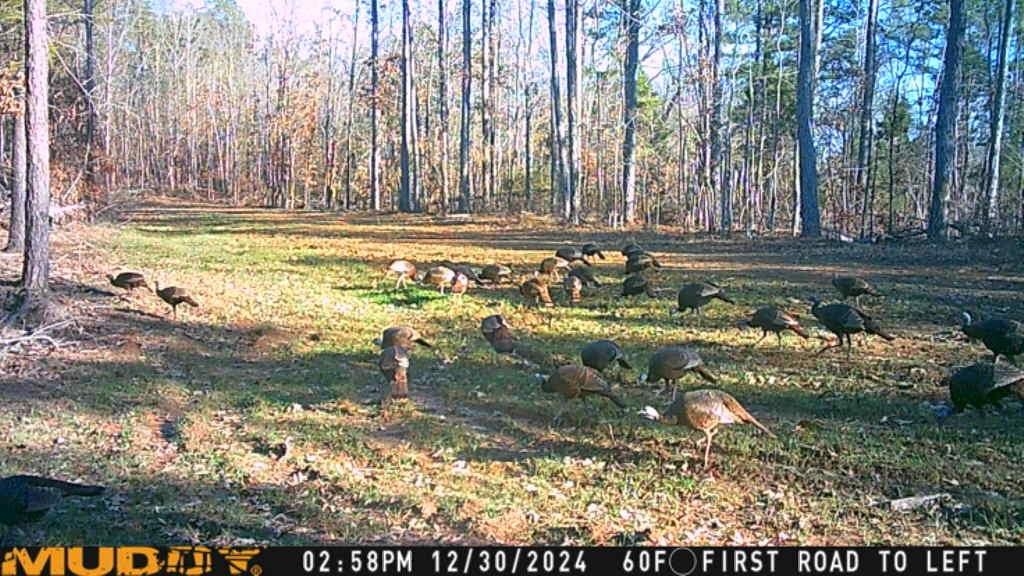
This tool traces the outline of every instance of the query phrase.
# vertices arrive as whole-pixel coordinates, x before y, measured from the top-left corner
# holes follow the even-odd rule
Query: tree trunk
[[[624,92],[624,108],[623,121],[624,131],[623,146],[622,187],[624,202],[624,218],[627,225],[634,223],[636,218],[635,159],[637,120],[637,70],[639,62],[639,40],[641,0],[623,0],[622,8],[627,40],[625,63]]]
[[[355,93],[356,65],[358,41],[359,17],[361,3],[357,2],[353,21],[352,50],[350,62],[348,82],[348,106],[345,131],[345,156],[346,168],[344,208],[349,211],[352,206],[352,187],[354,163],[354,155],[352,148],[353,115],[355,104]]]
[[[96,175],[93,147],[97,122],[96,106],[94,104],[94,96],[96,81],[95,76],[96,64],[94,38],[94,6],[95,0],[83,0],[83,10],[85,50],[85,58],[83,78],[82,82],[85,95],[86,112],[85,143],[86,156],[85,177],[87,182],[94,183]]]
[[[1008,65],[1007,59],[1009,39],[1012,32],[1012,25],[1015,0],[1005,0],[1001,28],[995,91],[990,132],[990,142],[986,166],[986,175],[983,220],[983,226],[988,235],[994,235],[998,227],[1000,161],[1006,102],[1006,92],[1005,88]]]
[[[471,0],[462,0],[463,41],[462,48],[462,83],[460,129],[460,193],[458,208],[460,212],[470,212],[472,208],[472,188],[470,159],[471,147],[471,124],[472,120],[471,105],[472,73],[472,38],[470,18],[471,8]]]
[[[23,252],[25,244],[26,195],[27,169],[27,144],[24,111],[13,116],[13,129],[14,133],[12,142],[13,152],[12,156],[13,168],[13,174],[11,190],[11,210],[8,242],[4,250],[6,252]]]
[[[26,212],[26,242],[21,285],[25,292],[25,306],[42,306],[48,288],[49,272],[50,230],[49,214],[50,198],[50,163],[48,65],[49,51],[45,0],[25,0],[26,90],[27,177]]]
[[[402,0],[402,26],[401,55],[402,85],[401,146],[400,159],[401,179],[399,203],[399,211],[410,212],[414,211],[417,185],[415,140],[417,127],[416,123],[415,102],[416,97],[412,67],[412,33],[409,0]]]
[[[580,128],[580,100],[578,92],[580,85],[579,49],[581,37],[581,17],[580,0],[566,0],[566,52],[568,135],[567,141],[569,185],[568,189],[569,207],[569,220],[574,225],[579,225],[581,216],[580,185],[581,181],[580,162],[581,151]]]
[[[958,83],[960,72],[963,36],[965,24],[963,8],[963,0],[950,0],[950,13],[946,41],[946,45],[935,132],[935,165],[928,221],[928,238],[934,241],[946,237],[946,212],[954,170],[953,158],[954,130],[957,115]]]
[[[871,161],[873,138],[873,129],[872,122],[875,85],[875,55],[876,49],[875,32],[878,10],[878,0],[868,0],[869,4],[865,25],[865,49],[861,106],[859,122],[859,141],[855,173],[857,185],[863,200],[860,235],[863,239],[868,235],[871,224],[873,209],[871,200],[873,195],[869,190],[868,165]]]
[[[371,209],[377,211],[381,209],[380,173],[380,157],[378,137],[380,116],[379,73],[379,0],[371,0],[371,129],[370,156],[370,183]]]
[[[550,81],[552,120],[551,148],[552,152],[552,193],[555,198],[559,197],[559,192],[562,199],[562,217],[566,220],[570,219],[571,211],[569,173],[566,156],[565,143],[565,137],[558,66],[558,55],[561,51],[558,46],[556,17],[555,17],[555,0],[547,0],[547,12],[549,27]]]
[[[491,31],[490,12],[488,5],[489,0],[481,0],[480,12],[481,16],[481,40],[480,59],[481,63],[480,84],[481,134],[482,145],[480,167],[480,181],[482,197],[482,204],[485,211],[491,208],[493,192],[493,182],[490,177],[493,152],[490,143],[491,117],[493,113],[490,94],[491,90],[490,53],[489,48]]]
[[[527,80],[524,92],[524,133],[524,206],[526,210],[533,210],[533,193],[532,180],[533,168],[532,143],[533,95],[535,88],[533,80]],[[530,0],[529,7],[528,30],[528,36],[526,52],[527,56],[527,63],[532,64],[534,52],[534,25],[536,5],[536,0]]]
[[[438,0],[438,32],[437,63],[439,70],[438,103],[439,119],[438,124],[440,155],[439,179],[440,209],[442,215],[447,214],[449,207],[449,176],[448,172],[449,156],[449,137],[448,133],[449,125],[448,81],[447,66],[445,59],[445,54],[447,47],[447,30],[445,6],[445,0]]]
[[[496,76],[498,65],[497,41],[499,30],[496,25],[497,17],[497,0],[490,0],[488,9],[488,37],[486,45],[481,48],[486,54],[488,64],[487,73],[487,82],[489,89],[485,103],[487,111],[488,127],[485,137],[487,148],[487,170],[484,174],[489,183],[490,202],[496,203],[501,190],[500,163],[501,151],[497,144],[497,125],[496,116],[498,108],[498,86]]]
[[[720,210],[720,231],[727,235],[731,228],[731,210],[729,206],[729,200],[726,196],[728,169],[723,166],[723,130],[725,109],[723,103],[723,89],[721,75],[722,13],[724,9],[724,0],[713,0],[712,8],[713,34],[713,47],[710,77],[712,97],[712,114],[710,130],[711,144],[711,159],[710,176],[713,181],[712,188],[714,193],[718,195]]]
[[[816,153],[812,130],[814,97],[813,90],[814,81],[812,72],[815,59],[813,40],[811,0],[800,0],[800,49],[797,85],[797,104],[799,155],[799,184],[801,233],[801,237],[820,237],[820,219],[817,190]]]

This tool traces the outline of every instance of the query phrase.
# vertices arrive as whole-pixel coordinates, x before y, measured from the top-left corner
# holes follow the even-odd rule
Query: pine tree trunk
[[[928,237],[933,241],[945,238],[947,231],[946,213],[954,172],[953,150],[954,144],[954,132],[957,116],[958,84],[960,73],[963,37],[965,22],[963,7],[963,0],[950,0],[950,13],[946,39],[946,45],[935,132],[935,144],[934,148],[935,164],[928,220]]]
[[[994,100],[990,134],[990,142],[986,165],[986,175],[983,220],[983,226],[988,235],[994,235],[998,227],[1000,161],[1006,104],[1006,83],[1008,64],[1007,60],[1009,40],[1011,34],[1015,0],[1005,0],[1002,18]]]
[[[399,210],[403,212],[414,212],[416,181],[417,177],[415,167],[416,162],[415,137],[416,127],[415,100],[416,96],[412,71],[412,40],[411,19],[409,0],[402,0],[401,6],[402,10],[401,68],[402,86],[401,144],[400,159],[401,178],[399,204]]]
[[[875,55],[876,49],[875,32],[878,10],[878,0],[868,0],[869,4],[865,25],[865,49],[861,106],[859,122],[859,139],[855,177],[863,202],[862,208],[860,237],[865,238],[869,233],[869,228],[873,227],[869,221],[873,219],[872,193],[869,189],[869,180],[868,176],[873,142],[873,131],[872,122],[875,85]]]
[[[50,203],[50,159],[48,62],[49,54],[46,7],[45,0],[25,0],[26,90],[27,177],[26,202],[26,241],[21,285],[25,292],[25,305],[30,306],[42,306],[48,289],[49,273],[50,231],[49,211]]]
[[[472,40],[470,19],[471,5],[471,0],[462,0],[462,7],[463,39],[462,60],[462,83],[460,126],[460,193],[458,207],[460,212],[467,213],[472,210],[472,189],[470,155],[471,139],[471,124],[472,120],[471,105],[472,73]]]
[[[561,212],[562,217],[567,220],[569,216],[568,210],[569,204],[566,200],[568,187],[564,143],[564,131],[559,74],[559,62],[558,55],[561,51],[558,46],[555,4],[555,0],[547,0],[547,12],[549,39],[551,112],[550,116],[551,128],[549,136],[551,168],[551,190],[552,208],[555,213]],[[558,201],[562,199],[560,211]]]
[[[377,211],[381,209],[380,171],[379,129],[380,115],[379,72],[379,0],[371,0],[371,130],[370,153],[370,183],[371,209]]]
[[[85,176],[87,182],[94,183],[96,175],[96,165],[93,147],[97,123],[96,107],[94,103],[94,95],[96,83],[95,73],[96,67],[94,36],[94,6],[95,0],[83,0],[83,10],[85,50],[85,59],[82,83],[85,94],[86,113],[85,142],[86,157]]]
[[[580,0],[566,0],[566,61],[568,128],[567,146],[568,162],[568,186],[567,193],[569,220],[573,225],[579,225],[581,216],[580,211],[581,206],[580,191],[580,109],[578,92],[580,85],[579,48],[581,37],[581,19]]]
[[[26,208],[27,164],[27,142],[24,112],[13,115],[13,132],[12,147],[13,175],[11,183],[11,210],[8,242],[4,250],[6,252],[23,252],[25,244]]]
[[[489,89],[485,103],[488,113],[488,127],[485,137],[487,149],[487,169],[485,176],[489,182],[490,202],[497,208],[501,189],[500,165],[501,151],[497,144],[497,121],[496,117],[499,104],[497,99],[498,89],[496,74],[498,67],[498,61],[497,42],[499,30],[496,23],[497,19],[497,0],[490,0],[489,5],[486,9],[489,13],[488,22],[488,37],[487,42],[483,49],[487,55],[487,82]]]
[[[528,80],[524,90],[524,121],[525,125],[524,146],[524,206],[526,210],[533,210],[533,189],[532,185],[533,169],[532,143],[533,95],[535,86],[532,80]],[[536,4],[536,0],[530,0],[528,24],[527,57],[527,62],[532,64],[534,52],[534,36],[533,38]]]
[[[416,194],[416,91],[413,81],[413,28],[409,6],[409,0],[401,0],[401,145],[400,158],[401,180],[398,198],[398,210],[402,212],[411,212],[415,210]]]
[[[720,232],[727,234],[731,225],[731,215],[727,215],[728,201],[725,196],[726,181],[727,176],[723,167],[723,132],[724,118],[723,91],[721,75],[721,55],[722,31],[721,14],[723,10],[724,0],[712,0],[713,46],[710,75],[711,89],[712,113],[710,129],[711,145],[711,162],[709,175],[712,180],[712,193],[717,194],[720,207]]]
[[[797,106],[799,153],[799,209],[801,229],[801,237],[820,237],[820,216],[818,206],[817,186],[816,153],[812,130],[814,97],[813,92],[814,77],[812,73],[816,56],[812,41],[812,21],[811,0],[800,0],[800,49],[797,85]]]
[[[361,3],[357,3],[353,20],[352,41],[352,50],[351,54],[347,89],[348,97],[348,106],[345,131],[345,159],[346,165],[344,209],[349,211],[352,207],[352,186],[355,154],[352,150],[352,133],[354,116],[355,98],[356,93],[355,89],[357,49],[358,43],[359,16]]]
[[[624,129],[622,171],[622,187],[624,202],[624,218],[627,225],[634,223],[636,218],[635,159],[637,120],[637,70],[639,62],[639,41],[641,0],[623,0],[622,8],[627,40],[625,63],[624,90],[624,104],[623,125]]]
[[[487,5],[489,0],[481,0],[481,42],[480,59],[481,63],[480,84],[481,129],[482,149],[480,169],[482,204],[485,211],[491,208],[493,182],[490,178],[490,168],[493,151],[490,147],[490,134],[492,109],[490,95],[491,88],[490,81],[490,54],[488,48],[491,31],[490,18],[490,12]]]
[[[440,210],[442,215],[447,214],[449,209],[449,149],[449,137],[448,78],[445,54],[447,47],[447,30],[445,4],[445,0],[438,0],[438,32],[437,63],[439,70],[438,103],[438,124],[440,156],[439,176]]]

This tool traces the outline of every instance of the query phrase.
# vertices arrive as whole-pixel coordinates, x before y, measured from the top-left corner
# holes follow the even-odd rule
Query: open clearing
[[[669,544],[1023,543],[1024,539],[1024,414],[1016,403],[986,416],[970,411],[939,425],[928,405],[946,396],[935,384],[947,366],[975,361],[988,352],[955,336],[959,308],[1019,315],[1024,266],[1019,247],[842,246],[766,239],[726,241],[643,232],[632,235],[666,265],[656,276],[663,298],[618,300],[622,261],[616,250],[630,235],[567,230],[537,221],[488,220],[443,222],[421,218],[305,214],[151,202],[126,214],[124,224],[69,228],[59,232],[54,260],[56,296],[76,318],[57,351],[41,343],[7,353],[0,365],[0,474],[34,473],[107,484],[108,495],[95,501],[70,501],[20,534],[25,543],[307,543],[311,542]],[[551,423],[564,403],[542,392],[528,369],[492,352],[477,330],[482,316],[503,313],[521,339],[567,361],[591,338],[614,338],[641,369],[657,346],[683,342],[698,346],[720,383],[780,436],[772,441],[750,427],[733,426],[717,436],[712,469],[701,468],[701,434],[654,425],[601,401],[572,403],[560,424]],[[473,289],[460,303],[418,287],[395,292],[379,271],[393,257],[429,264],[446,258],[475,264],[508,263],[523,277],[558,246],[595,239],[608,250],[597,271],[607,285],[571,309],[558,289],[555,309],[526,308],[515,287]],[[899,338],[891,344],[874,338],[846,353],[813,354],[822,342],[786,335],[781,349],[771,337],[755,347],[759,332],[737,330],[735,323],[760,304],[777,303],[801,314],[805,327],[820,331],[805,302],[813,295],[834,299],[829,279],[837,271],[854,271],[872,280],[887,297],[863,302]],[[381,419],[376,404],[381,388],[374,338],[394,323],[416,326],[440,349],[414,349],[411,373],[414,404]],[[104,273],[135,269],[165,285],[186,286],[203,307],[180,309],[177,323],[153,293],[110,296]],[[669,317],[676,288],[686,280],[716,280],[739,304],[712,303],[704,319]],[[654,386],[638,386],[635,371],[620,388],[630,407],[665,404]],[[931,506],[895,513],[880,501],[938,493],[948,494]],[[16,259],[2,256],[3,278],[15,278]],[[279,461],[274,448],[291,437],[291,450]],[[705,386],[685,377],[680,389]]]

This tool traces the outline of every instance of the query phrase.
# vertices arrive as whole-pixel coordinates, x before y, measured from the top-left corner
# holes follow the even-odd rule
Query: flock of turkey
[[[664,383],[673,400],[663,412],[646,405],[637,413],[649,420],[689,427],[705,434],[704,465],[708,467],[713,439],[720,426],[748,422],[770,437],[775,435],[746,410],[733,396],[719,389],[696,389],[677,394],[676,382],[689,372],[713,385],[719,381],[694,347],[673,345],[660,348],[651,355],[639,382]],[[940,419],[971,406],[984,410],[1012,393],[1024,400],[1024,373],[1014,365],[998,361],[1000,356],[1011,358],[1024,353],[1024,330],[1019,322],[996,316],[977,321],[965,311],[960,329],[970,340],[980,340],[993,354],[992,360],[954,369],[941,383],[949,387],[952,409],[940,414]],[[587,343],[580,351],[581,363],[556,366],[550,375],[538,375],[543,390],[570,400],[597,396],[606,398],[625,411],[627,406],[603,375],[611,369],[633,370],[623,351],[614,341],[603,339]],[[571,306],[581,303],[585,289],[602,286],[591,268],[591,258],[606,259],[596,244],[590,242],[580,247],[565,247],[541,262],[537,270],[520,284],[519,291],[528,303],[553,307],[549,285],[560,282]],[[76,484],[34,476],[14,476],[0,479],[0,524],[10,525],[37,520],[65,496],[94,496],[103,493],[103,487]],[[812,298],[811,314],[837,338],[817,353],[846,345],[850,354],[853,335],[863,333],[894,340],[875,318],[858,307],[861,295],[881,296],[865,279],[836,276],[831,282],[843,299],[854,298],[856,306],[840,302],[825,304]],[[514,280],[511,265],[487,264],[478,272],[470,265],[445,262],[418,275],[416,266],[408,260],[396,260],[388,266],[387,273],[396,277],[396,290],[416,281],[460,298],[472,284],[502,284]],[[395,326],[383,331],[378,367],[391,387],[384,400],[408,397],[410,350],[415,346],[434,347],[413,327]],[[648,271],[663,267],[656,257],[631,241],[620,252],[626,258],[621,297],[644,295],[654,298],[659,294]],[[496,353],[515,355],[534,366],[545,363],[537,352],[517,338],[505,317],[493,314],[481,320],[480,332]],[[790,331],[805,339],[810,337],[796,316],[773,306],[763,306],[738,324],[763,331],[759,343],[770,334],[775,334],[781,346],[783,332]],[[701,315],[702,308],[715,300],[735,304],[722,287],[708,281],[684,284],[677,292],[677,311]],[[199,305],[182,287],[150,287],[142,275],[133,271],[107,276],[112,285],[130,292],[140,287],[152,291],[170,306],[174,318],[180,304]]]
[[[712,440],[720,425],[748,422],[767,434],[775,436],[726,392],[715,389],[700,389],[677,394],[676,382],[690,371],[713,385],[719,381],[694,347],[671,345],[654,351],[639,382],[664,383],[671,392],[672,402],[662,413],[647,405],[638,414],[650,420],[687,426],[706,435],[704,465],[708,467]],[[942,419],[969,406],[984,408],[1015,392],[1024,401],[1024,373],[1013,365],[997,362],[999,356],[1011,357],[1024,353],[1024,331],[1017,321],[996,317],[977,322],[965,311],[961,330],[970,340],[980,340],[994,355],[992,362],[983,362],[956,369],[940,383],[949,386],[952,405],[938,414]],[[581,363],[554,366],[551,375],[537,375],[544,391],[558,394],[567,400],[597,396],[606,398],[624,410],[627,406],[602,374],[614,366],[632,370],[623,350],[613,341],[604,339],[587,343],[580,351]],[[550,288],[560,282],[570,307],[581,303],[586,288],[602,286],[592,270],[592,258],[605,259],[604,254],[594,242],[578,247],[564,247],[542,261],[536,270],[519,284],[519,292],[529,305],[554,306]],[[824,303],[812,297],[810,312],[835,337],[816,354],[845,345],[851,354],[854,334],[875,335],[889,342],[895,339],[877,319],[860,308],[860,297],[883,295],[861,277],[836,275],[831,283],[843,300],[854,299],[854,305],[843,302]],[[453,295],[465,294],[472,282],[477,285],[511,283],[515,274],[510,265],[490,264],[477,271],[470,265],[446,261],[418,275],[416,264],[404,259],[391,262],[384,272],[396,278],[396,290],[416,281],[444,292],[447,287]],[[409,349],[415,344],[431,346],[413,327],[399,326],[386,329],[382,340],[379,366],[391,387],[384,400],[408,397]],[[659,294],[650,271],[663,267],[656,257],[631,241],[620,250],[625,259],[621,297],[644,295],[655,299]],[[545,364],[531,348],[517,339],[509,322],[502,315],[491,315],[481,320],[480,331],[496,353],[517,355],[532,365]],[[810,337],[796,315],[771,305],[760,307],[738,325],[763,331],[758,343],[771,334],[775,334],[781,346],[783,332],[790,331],[805,339]],[[703,307],[716,300],[735,305],[723,287],[709,281],[685,283],[678,291],[676,312],[689,312],[701,318]]]

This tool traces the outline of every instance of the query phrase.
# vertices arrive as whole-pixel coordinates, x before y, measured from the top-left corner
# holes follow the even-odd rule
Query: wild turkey
[[[489,264],[491,265],[484,266],[479,275],[480,278],[496,284],[502,283],[511,279],[512,274],[512,270],[509,266],[497,264]]]
[[[574,247],[563,247],[556,250],[555,255],[558,258],[565,260],[570,263],[577,262],[577,261],[581,262],[585,265],[590,266],[591,264],[586,258],[584,253],[580,248]]]
[[[863,295],[883,296],[878,291],[862,278],[853,276],[842,276],[834,275],[832,279],[832,284],[842,296],[844,300],[849,297],[853,297],[857,306],[860,306],[859,298]]]
[[[481,278],[469,264],[460,264],[449,261],[445,261],[440,264],[452,270],[458,274],[462,274],[466,276],[468,280],[478,285],[482,284]]]
[[[408,350],[412,348],[413,344],[418,344],[433,349],[433,345],[428,341],[415,329],[409,326],[393,326],[385,329],[382,335],[380,346],[382,349],[397,346],[401,347]]]
[[[561,277],[559,273],[559,269],[568,269],[570,265],[568,261],[559,257],[550,257],[543,259],[538,268],[538,272],[548,276],[554,281],[560,281]]]
[[[79,484],[30,475],[18,475],[0,479],[0,523],[8,526],[37,521],[64,498],[71,496],[91,497],[100,495],[106,490],[103,486]]]
[[[584,244],[581,248],[581,250],[584,256],[593,257],[595,256],[604,261],[605,257],[596,243],[589,242]]]
[[[809,336],[794,316],[773,306],[765,306],[756,310],[750,319],[741,321],[740,326],[745,327],[761,328],[762,335],[755,345],[759,343],[771,333],[776,334],[780,347],[782,343],[782,332],[790,330],[806,340]]]
[[[620,251],[620,254],[628,258],[631,254],[636,253],[645,253],[644,249],[635,242],[631,241],[626,243]]]
[[[470,279],[466,275],[461,272],[457,272],[455,278],[452,283],[451,290],[452,296],[460,297],[465,294],[468,290]]]
[[[1000,317],[991,317],[982,321],[974,322],[969,312],[962,312],[963,322],[961,329],[971,340],[981,340],[988,350],[993,352],[993,362],[997,361],[1000,355],[1010,357],[1024,354],[1024,328],[1018,321]]]
[[[137,288],[141,288],[150,289],[142,274],[135,272],[123,272],[115,276],[107,273],[107,278],[113,286],[124,289],[130,293]]]
[[[606,382],[596,370],[585,366],[571,365],[565,365],[560,367],[552,374],[543,380],[542,388],[545,392],[561,394],[565,399],[585,398],[593,395],[602,396],[609,399],[621,409],[625,409],[626,405],[612,390],[610,384]]]
[[[710,461],[710,452],[713,440],[719,426],[740,423],[749,423],[771,437],[777,437],[749,413],[734,397],[723,391],[711,389],[701,389],[686,392],[669,406],[663,414],[648,405],[640,414],[649,419],[669,424],[682,425],[704,433],[706,441],[704,457],[704,467],[708,468]]]
[[[570,305],[574,305],[580,303],[582,300],[582,294],[583,282],[579,276],[572,274],[568,274],[563,281],[563,286],[567,294]]]
[[[546,351],[532,346],[528,343],[518,340],[514,335],[511,328],[502,316],[496,314],[482,319],[480,328],[481,332],[496,353],[512,355],[522,363],[533,368],[545,368],[550,369],[561,364],[564,359],[553,355]]]
[[[631,274],[643,271],[649,268],[658,268],[662,267],[661,263],[653,256],[644,252],[630,254],[625,264],[625,274]]]
[[[939,383],[950,388],[950,398],[956,413],[963,412],[968,405],[981,409],[988,405],[998,406],[1001,399],[1011,394],[1015,394],[1024,401],[1024,372],[1012,365],[983,362],[958,368]]]
[[[177,287],[171,286],[160,289],[159,282],[155,282],[155,288],[156,294],[166,303],[172,306],[172,314],[176,320],[176,310],[177,306],[184,303],[196,308],[200,305],[188,295],[185,289]]]
[[[404,398],[408,398],[408,370],[410,363],[406,349],[400,346],[390,346],[382,349],[379,357],[378,366],[386,381],[389,386],[388,392],[383,396],[385,404],[391,400]]]
[[[704,363],[698,352],[691,348],[683,346],[669,346],[658,349],[649,360],[647,373],[641,376],[641,381],[656,383],[664,380],[667,386],[672,386],[672,399],[676,399],[676,381],[688,372],[695,372],[709,383],[717,383],[717,377],[704,367]]]
[[[482,319],[480,330],[484,337],[496,352],[502,354],[510,354],[515,351],[517,342],[509,326],[503,316],[499,315],[492,315]]]
[[[568,275],[578,277],[582,282],[584,286],[589,286],[598,287],[602,285],[597,279],[593,271],[593,269],[582,265],[573,264]]]
[[[542,303],[546,307],[550,307],[554,305],[549,292],[548,287],[540,278],[531,278],[521,284],[520,289],[521,295],[529,301],[538,306]]]
[[[433,286],[437,287],[440,293],[444,294],[445,288],[450,286],[455,279],[456,272],[445,266],[436,266],[429,269],[424,275],[421,281],[424,285]]]
[[[622,296],[632,296],[644,294],[651,298],[655,298],[656,294],[650,281],[641,274],[633,274],[624,279],[622,285]]]
[[[603,339],[590,342],[583,347],[581,351],[581,357],[583,365],[596,370],[602,372],[613,364],[617,364],[623,368],[631,371],[632,367],[627,361],[621,348],[612,340]]]
[[[876,320],[858,308],[841,303],[822,305],[818,298],[813,298],[811,312],[826,328],[838,337],[838,343],[827,345],[816,353],[820,354],[830,349],[843,346],[844,337],[848,347],[848,354],[852,347],[852,340],[851,335],[863,332],[879,336],[890,342],[896,338],[883,330]]]
[[[711,282],[697,282],[683,285],[680,289],[677,296],[678,312],[692,311],[699,315],[701,314],[701,308],[713,300],[717,299],[732,304],[736,303],[728,297],[720,286]]]
[[[415,265],[410,261],[402,259],[398,259],[391,262],[386,270],[386,275],[393,275],[397,277],[395,289],[404,288],[409,281],[415,281],[417,270]]]

